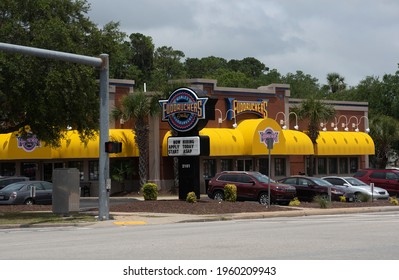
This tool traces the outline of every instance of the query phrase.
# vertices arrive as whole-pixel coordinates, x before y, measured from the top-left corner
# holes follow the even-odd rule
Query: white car
[[[355,194],[355,201],[361,201],[361,194],[366,194],[371,198],[372,196],[374,200],[385,200],[389,199],[389,193],[385,189],[378,187],[374,186],[372,194],[372,187],[356,178],[352,177],[329,176],[321,178],[328,181],[334,185],[347,187],[351,191]]]

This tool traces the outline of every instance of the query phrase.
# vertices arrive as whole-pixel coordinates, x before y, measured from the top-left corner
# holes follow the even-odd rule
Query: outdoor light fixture
[[[368,133],[370,132],[370,128],[368,126],[369,120],[367,116],[361,116],[358,121],[356,125],[356,127],[355,131],[358,132],[359,132],[359,128],[358,127],[362,119],[366,119],[367,121],[367,125],[366,122],[364,122],[365,132]]]
[[[347,125],[348,121],[347,117],[344,115],[340,115],[337,120],[336,116],[335,119],[335,123],[331,123],[331,126],[334,127],[334,131],[338,131],[338,126],[340,122],[341,118],[345,118],[345,123],[342,122],[342,126],[346,132],[347,131],[348,131]]]
[[[289,119],[288,119],[290,115],[292,114],[294,115],[296,120],[295,124],[294,129],[297,130],[299,129],[298,122],[298,117],[296,113],[294,112],[289,112],[288,117],[288,118],[286,116],[284,112],[278,112],[276,115],[275,120],[277,121],[279,114],[282,114],[284,117],[284,119],[280,119],[280,125],[281,125],[283,130],[286,130],[287,128],[287,121],[289,124]]]
[[[223,117],[222,111],[221,110],[216,108],[215,111],[218,111],[220,114],[220,118],[219,116],[218,121],[219,125],[223,123],[223,121],[225,121],[227,119],[229,111],[231,111],[233,115],[232,119],[234,119],[234,123],[233,126],[232,124],[233,128],[237,128],[236,115],[233,109],[230,109],[226,111],[226,114],[224,118]]]

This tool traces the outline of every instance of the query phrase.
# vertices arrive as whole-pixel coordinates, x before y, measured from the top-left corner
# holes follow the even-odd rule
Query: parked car
[[[283,183],[291,185],[295,187],[298,199],[304,201],[311,201],[317,196],[328,197],[329,188],[331,192],[331,199],[335,201],[340,201],[340,196],[345,196],[347,201],[354,201],[354,193],[350,192],[351,191],[345,192],[344,187],[336,186],[327,181],[320,178],[315,177],[303,176],[300,175],[296,176],[290,176],[278,181]]]
[[[3,188],[0,192],[0,205],[8,204],[24,204],[28,205],[35,204],[52,204],[52,191],[53,187],[52,183],[44,181],[23,181],[21,182],[13,183]]]
[[[28,181],[29,179],[28,177],[16,176],[0,176],[0,190],[4,188],[6,186],[13,183],[23,181]]]
[[[268,205],[268,195],[269,177],[259,172],[239,171],[224,171],[219,173],[209,181],[207,194],[210,198],[218,200],[224,200],[224,186],[227,184],[234,184],[237,188],[237,200],[257,201],[263,205]],[[270,179],[270,191],[271,203],[275,203],[288,204],[296,195],[296,191],[294,187],[280,183]]]
[[[343,186],[355,194],[355,201],[361,201],[361,195],[366,195],[375,200],[385,200],[389,199],[389,193],[384,189],[378,187],[374,187],[372,191],[371,186],[363,182],[356,178],[352,177],[328,176],[321,178],[333,184],[334,185]]]
[[[374,183],[375,186],[382,188],[388,191],[389,194],[399,196],[399,170],[393,169],[374,169],[369,168],[365,169],[360,169],[352,176],[362,181],[367,184]]]

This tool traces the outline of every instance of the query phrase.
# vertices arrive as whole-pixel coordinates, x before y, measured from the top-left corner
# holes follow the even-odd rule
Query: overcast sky
[[[120,22],[120,30],[128,34],[139,33],[152,37],[155,47],[167,46],[184,52],[186,58],[199,58],[211,56],[221,57],[227,60],[254,57],[271,69],[277,69],[281,74],[294,73],[298,70],[317,78],[320,84],[326,84],[326,74],[333,72],[339,73],[349,85],[354,86],[367,76],[376,76],[381,78],[385,74],[393,74],[398,70],[399,56],[399,0],[337,0],[333,1],[315,0],[102,0],[87,0],[91,4],[90,19],[101,27],[111,21]]]

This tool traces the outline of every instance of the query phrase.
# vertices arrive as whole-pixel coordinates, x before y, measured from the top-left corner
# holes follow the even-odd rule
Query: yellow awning
[[[237,128],[237,129],[241,131],[244,138],[245,139],[247,155],[263,155],[268,154],[268,149],[263,135],[268,134],[273,135],[268,137],[274,137],[274,143],[273,148],[271,151],[271,155],[309,155],[314,153],[313,145],[309,137],[302,132],[293,130],[282,130],[279,124],[273,119],[268,118],[266,119],[252,119],[241,121]]]
[[[45,146],[45,143],[39,141],[34,137],[29,138],[25,139],[18,139],[16,133],[9,133],[5,134],[0,134],[0,160],[10,160],[33,159],[53,159],[53,152],[51,148]]]
[[[334,132],[336,131],[327,132],[321,131],[317,140],[317,151],[315,151],[316,156],[317,155],[371,155],[375,154],[375,148],[374,143],[372,139],[367,133],[361,132]]]
[[[0,134],[0,160],[11,160],[34,159],[65,159],[72,158],[76,159],[81,158],[99,158],[99,136],[97,135],[91,140],[86,143],[82,143],[77,132],[75,131],[69,131],[67,134],[66,139],[61,140],[61,146],[58,148],[53,148],[46,146],[44,142],[39,141],[34,137],[24,140],[22,139],[18,140],[16,133]],[[115,141],[122,142],[122,152],[117,154],[109,154],[110,158],[117,157],[138,157],[139,155],[138,147],[135,143],[134,134],[131,129],[109,129],[109,141]]]
[[[203,136],[205,135],[210,138],[210,156],[237,156],[264,155],[268,154],[268,150],[266,144],[262,139],[262,135],[267,132],[272,132],[276,140],[270,154],[277,155],[306,155],[313,154],[313,146],[308,136],[302,132],[290,130],[282,130],[279,124],[274,119],[251,119],[242,121],[238,124],[237,128],[204,128],[198,133]],[[167,139],[172,135],[168,131],[163,140],[162,156],[167,156]]]
[[[61,141],[61,148],[57,149],[57,158],[99,158],[99,135],[96,135],[95,138],[91,140],[86,143],[82,143],[79,137],[79,134],[75,131],[69,131],[67,135],[66,139]],[[110,158],[117,157],[138,157],[139,155],[138,148],[135,143],[134,134],[131,129],[109,129],[109,135],[110,141],[115,141],[122,142],[122,153],[112,154],[114,153],[109,154]]]

